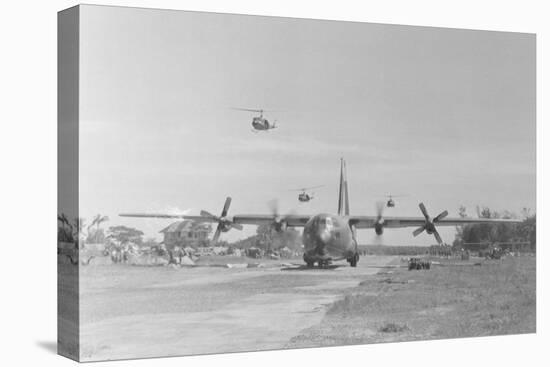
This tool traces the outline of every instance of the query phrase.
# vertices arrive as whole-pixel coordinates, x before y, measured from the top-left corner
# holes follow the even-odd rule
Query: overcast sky
[[[170,221],[120,218],[117,213],[132,212],[221,211],[226,195],[234,197],[230,213],[268,213],[268,200],[279,198],[281,210],[307,214],[336,211],[340,156],[347,160],[351,214],[375,215],[375,203],[389,193],[409,195],[397,200],[397,207],[386,211],[386,215],[421,215],[417,205],[423,200],[432,216],[446,209],[455,217],[459,206],[464,204],[473,216],[477,204],[519,212],[524,207],[535,208],[535,35],[528,34],[382,25],[375,24],[107,7],[83,6],[81,10],[80,92],[80,214],[88,219],[99,212],[112,218],[106,225],[124,224],[136,227],[153,236]],[[359,232],[359,243],[414,244],[434,244],[434,237],[423,234],[414,240],[410,229],[386,231],[382,240],[375,238],[374,229]],[[278,120],[278,129],[265,133],[251,133],[251,113],[236,111],[230,107],[273,109],[265,117]],[[300,205],[292,188],[323,185],[312,202]],[[221,237],[231,241],[254,232],[253,226],[242,232],[233,231]],[[453,242],[453,228],[441,232],[446,242]]]

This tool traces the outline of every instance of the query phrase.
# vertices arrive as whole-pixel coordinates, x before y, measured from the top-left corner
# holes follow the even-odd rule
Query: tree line
[[[516,244],[527,243],[530,251],[535,251],[536,247],[536,213],[525,207],[519,216],[509,211],[494,211],[487,207],[479,208],[478,206],[477,213],[479,218],[496,219],[522,219],[522,223],[472,224],[457,227],[457,232],[452,246],[460,247],[466,244]],[[466,208],[462,205],[459,210],[459,215],[466,218]]]

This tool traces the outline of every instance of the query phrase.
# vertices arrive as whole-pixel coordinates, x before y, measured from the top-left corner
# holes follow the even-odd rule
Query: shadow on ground
[[[298,266],[287,267],[283,267],[282,266],[281,271],[317,271],[334,270],[342,267],[346,267],[346,265],[330,265],[322,268],[316,267],[309,267],[306,265],[300,265]]]
[[[49,352],[55,354],[57,354],[57,343],[54,341],[38,341],[37,340],[36,345]]]

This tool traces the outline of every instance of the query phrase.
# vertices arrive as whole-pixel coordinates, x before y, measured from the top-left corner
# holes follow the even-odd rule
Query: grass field
[[[534,333],[536,328],[536,306],[535,257],[509,257],[501,260],[481,261],[481,265],[474,265],[474,261],[467,263],[456,263],[444,262],[428,271],[409,271],[405,268],[396,268],[370,277],[348,293],[345,297],[331,305],[322,321],[317,325],[306,329],[290,340],[287,347],[304,347],[452,338],[509,334]]]

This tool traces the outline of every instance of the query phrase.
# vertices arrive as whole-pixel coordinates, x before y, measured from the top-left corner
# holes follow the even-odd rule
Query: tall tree
[[[121,226],[113,226],[108,229],[109,234],[108,238],[113,238],[121,244],[126,244],[130,242],[140,245],[143,243],[142,237],[144,233],[141,231],[134,228],[124,226],[120,225]]]
[[[87,242],[92,243],[98,243],[103,242],[103,241],[105,237],[103,233],[103,230],[100,229],[100,225],[105,222],[109,220],[109,216],[103,216],[99,214],[97,214],[93,219],[91,223],[88,227],[88,235]],[[92,233],[91,230],[95,225],[95,229]]]

